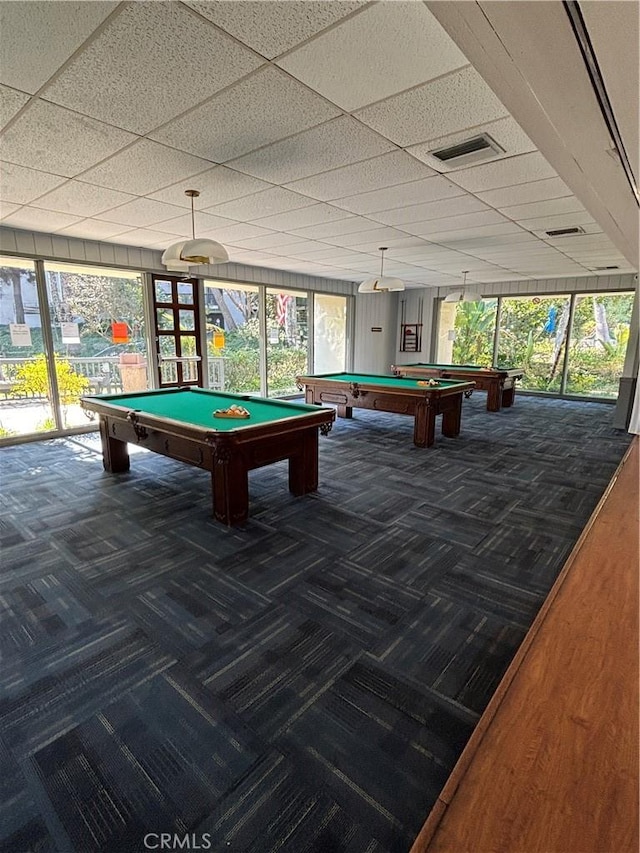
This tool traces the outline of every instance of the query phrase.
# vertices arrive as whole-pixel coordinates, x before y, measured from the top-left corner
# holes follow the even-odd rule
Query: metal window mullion
[[[57,379],[54,344],[46,283],[44,260],[38,259],[34,262],[41,328],[49,384],[51,389],[51,405],[56,431],[61,431],[64,427]]]
[[[571,338],[573,326],[576,294],[574,292],[570,297],[569,315],[565,340],[565,352],[563,358],[563,366],[559,393],[562,397],[566,392],[567,377],[569,358],[569,345]]]
[[[315,293],[312,291],[307,291],[306,297],[307,299],[307,364],[306,371],[312,373],[314,370],[315,346]]]
[[[258,313],[259,317],[259,363],[260,385],[260,394],[265,397],[268,397],[267,374],[267,326],[266,297],[266,285],[257,285],[258,289],[259,309]]]
[[[500,330],[502,307],[502,299],[504,298],[499,296],[497,300],[497,306],[495,324],[493,349],[492,360],[492,367],[498,367],[498,359],[500,339]],[[509,366],[516,366],[514,365],[506,365]]]

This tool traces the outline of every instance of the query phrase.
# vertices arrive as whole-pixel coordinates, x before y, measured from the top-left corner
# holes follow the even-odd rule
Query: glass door
[[[155,330],[156,352],[159,368],[159,387],[172,387],[190,385],[203,386],[202,350],[199,321],[199,309],[197,280],[168,276],[153,275],[153,311]]]

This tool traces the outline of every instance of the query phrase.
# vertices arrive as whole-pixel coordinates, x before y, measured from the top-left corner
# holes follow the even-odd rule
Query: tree
[[[14,307],[14,322],[20,324],[25,324],[25,314],[22,293],[22,281],[23,277],[30,283],[35,283],[35,272],[30,269],[4,266],[0,268],[0,283],[11,285]]]

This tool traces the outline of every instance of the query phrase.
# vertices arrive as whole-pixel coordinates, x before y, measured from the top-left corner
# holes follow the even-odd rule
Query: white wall
[[[398,293],[380,293],[358,294],[355,301],[355,346],[353,366],[354,371],[375,374],[389,374],[391,365],[394,361],[398,307]]]

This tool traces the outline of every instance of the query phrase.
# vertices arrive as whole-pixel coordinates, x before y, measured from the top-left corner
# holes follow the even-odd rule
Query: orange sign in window
[[[216,332],[213,337],[213,343],[214,347],[220,349],[224,348],[225,344],[225,337],[224,333]]]
[[[127,323],[123,322],[112,322],[111,326],[112,328],[112,341],[114,344],[125,343],[129,343],[129,332]]]

